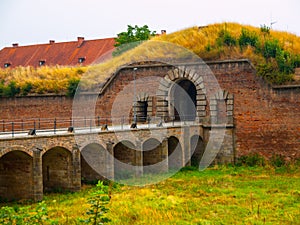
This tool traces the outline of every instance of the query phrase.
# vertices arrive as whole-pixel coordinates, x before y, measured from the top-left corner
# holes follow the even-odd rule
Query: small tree
[[[115,47],[117,47],[113,54],[115,56],[119,55],[126,51],[135,47],[142,41],[148,40],[153,36],[155,36],[156,32],[157,31],[151,31],[147,25],[140,27],[136,25],[134,27],[128,24],[127,31],[117,34],[118,37],[114,40],[116,41]]]
[[[88,201],[90,205],[90,209],[86,212],[89,216],[88,220],[84,221],[88,223],[95,225],[102,224],[106,223],[110,221],[105,215],[108,211],[109,209],[105,206],[109,203],[110,199],[109,191],[109,187],[104,185],[103,182],[99,181],[98,180],[98,184],[96,186],[96,190],[92,193],[90,199],[89,197]]]

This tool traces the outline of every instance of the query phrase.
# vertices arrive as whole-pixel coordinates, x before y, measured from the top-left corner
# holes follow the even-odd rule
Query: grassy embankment
[[[216,166],[201,172],[194,170],[184,169],[172,177],[160,183],[142,187],[136,187],[113,185],[111,201],[108,206],[109,210],[107,215],[111,220],[110,224],[225,224],[300,224],[300,171],[299,167],[292,166],[276,168],[270,166],[262,167],[234,167]],[[86,199],[91,196],[93,188],[86,186],[83,190],[77,193],[57,194],[47,194],[44,199],[48,212],[48,218],[55,220],[60,224],[81,224],[78,218],[87,218],[86,212],[89,207]],[[34,208],[37,204],[32,204],[29,208]],[[14,205],[15,209],[24,206]]]
[[[190,50],[204,60],[214,60],[233,59],[248,58],[255,66],[259,75],[263,77],[269,82],[275,84],[283,84],[293,81],[293,75],[295,67],[300,67],[300,37],[290,33],[271,30],[265,26],[261,28],[233,23],[220,23],[201,28],[195,27],[190,28],[166,35],[159,36],[152,39],[158,41],[164,41],[178,45]],[[135,57],[128,57],[128,51],[126,57],[123,55],[119,56],[99,67],[95,66],[83,67],[48,67],[32,68],[32,67],[8,69],[0,69],[0,96],[8,96],[34,94],[59,93],[72,95],[74,88],[83,74],[87,71],[95,71],[105,77],[114,72],[120,66],[125,65],[134,61]],[[151,53],[147,45],[141,45],[129,51],[132,56],[146,53],[157,54],[161,54],[156,51]],[[167,52],[161,52],[162,56]],[[100,82],[106,79],[102,77]],[[145,52],[144,46],[147,48]]]

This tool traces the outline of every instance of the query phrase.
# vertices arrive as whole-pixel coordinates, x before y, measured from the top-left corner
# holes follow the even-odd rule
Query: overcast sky
[[[0,0],[0,49],[13,43],[19,43],[19,45],[26,45],[38,43],[47,43],[51,38],[57,42],[76,40],[78,36],[82,36],[88,39],[95,39],[109,37],[115,37],[117,33],[126,30],[128,24],[133,25],[142,25],[147,24],[151,30],[156,30],[158,34],[162,29],[166,29],[168,33],[176,31],[187,27],[205,25],[217,22],[236,22],[253,25],[258,27],[263,24],[269,25],[274,21],[273,29],[288,31],[296,34],[300,36],[300,0],[253,0],[249,1],[235,0],[146,0],[80,0]]]

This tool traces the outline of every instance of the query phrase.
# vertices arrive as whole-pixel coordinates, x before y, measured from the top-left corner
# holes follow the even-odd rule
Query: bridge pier
[[[134,164],[136,167],[135,176],[138,177],[144,176],[143,175],[143,153],[142,144],[140,140],[137,140],[136,143],[135,157],[134,160],[135,161]]]
[[[191,166],[191,153],[190,136],[190,130],[189,126],[184,126],[183,129],[184,129],[183,138],[183,153],[182,162],[182,166]]]
[[[78,145],[74,144],[72,148],[72,184],[72,191],[79,191],[81,188],[81,168],[80,151]]]
[[[42,164],[42,157],[41,150],[37,148],[36,148],[34,149],[33,150],[33,200],[36,201],[41,201],[43,197],[43,183]]]
[[[106,144],[106,148],[107,152],[106,157],[106,170],[107,174],[106,175],[107,179],[112,180],[114,179],[114,157],[113,142],[109,141]]]

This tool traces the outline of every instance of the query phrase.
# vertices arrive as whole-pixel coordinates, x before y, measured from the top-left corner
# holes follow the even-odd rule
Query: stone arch
[[[167,159],[167,146],[165,146],[166,140],[163,140],[161,143],[158,139],[154,138],[150,138],[146,140],[145,140],[142,145],[142,150],[143,168],[143,172],[146,173],[154,173],[163,171],[166,168],[163,168],[163,161]]]
[[[206,97],[206,91],[203,79],[194,69],[190,69],[186,66],[179,66],[174,69],[170,70],[166,75],[161,81],[157,93],[157,106],[156,110],[157,116],[169,120],[174,120],[174,116],[172,113],[172,100],[171,89],[175,82],[182,80],[187,80],[191,82],[195,85],[196,91],[196,100],[195,104],[196,108],[196,120],[203,121],[206,116],[206,108],[207,104]]]
[[[234,98],[233,94],[232,94],[225,90],[220,90],[219,92],[215,93],[213,97],[210,100],[210,109],[211,121],[214,123],[233,123],[233,104]]]
[[[71,151],[61,146],[57,146],[47,150],[42,157],[42,165],[43,183],[44,191],[54,191],[71,190],[73,189],[72,184],[72,176],[73,166],[72,155]]]
[[[205,149],[205,145],[203,140],[201,136],[197,135],[193,135],[190,140],[191,156],[191,165],[197,167],[199,167],[199,164],[202,157],[204,153]]]
[[[32,156],[23,150],[18,150],[14,149],[14,150],[7,152],[0,158],[0,198],[3,200],[9,200],[7,201],[22,199],[29,199],[33,198],[33,191],[34,187],[33,178],[33,160]]]
[[[182,148],[180,142],[178,138],[174,136],[170,136],[168,139],[168,169],[171,170],[178,170],[182,167],[183,163],[183,153]]]
[[[134,166],[138,164],[136,158],[136,147],[131,141],[125,140],[123,140],[114,145],[113,151],[114,155],[114,176],[115,180],[119,180],[126,179],[133,177],[135,174]]]
[[[46,154],[49,150],[56,148],[62,148],[70,152],[71,154],[72,152],[72,146],[68,145],[70,144],[64,143],[59,143],[59,145],[55,144],[52,144],[48,145],[43,149],[42,154],[42,155]]]
[[[87,182],[85,183],[93,182],[98,180],[102,180],[106,177],[108,176],[107,165],[108,161],[107,159],[109,154],[105,148],[100,144],[96,142],[92,142],[88,144],[81,148],[81,155],[80,159],[81,163],[81,178],[82,182]]]
[[[32,157],[33,157],[33,153],[32,150],[20,145],[15,145],[4,149],[0,151],[0,158],[6,154],[13,151],[21,151],[27,154]]]

